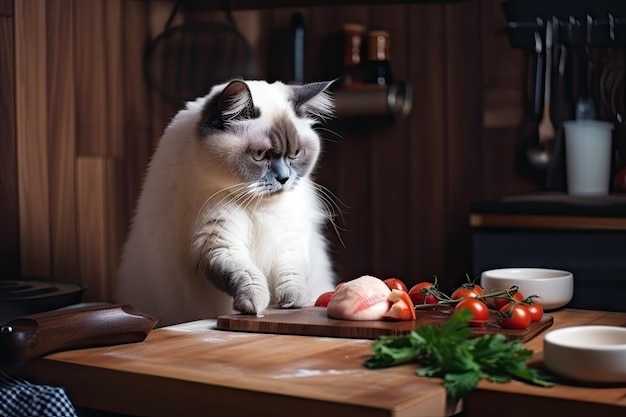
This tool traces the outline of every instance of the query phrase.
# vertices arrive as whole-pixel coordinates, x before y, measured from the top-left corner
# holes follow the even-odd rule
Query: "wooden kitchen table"
[[[607,385],[586,386],[556,378],[557,385],[549,388],[537,387],[515,381],[505,384],[497,384],[483,381],[471,395],[463,401],[464,417],[539,417],[574,416],[625,417],[626,413],[626,383]],[[585,310],[566,309],[561,311],[547,313],[554,316],[554,323],[551,329],[580,325],[612,325],[626,327],[626,313],[616,313]],[[543,334],[526,343],[526,346],[535,352],[531,363],[542,368],[543,362]]]
[[[362,363],[371,353],[371,340],[282,335],[224,331],[214,329],[215,321],[205,320],[153,330],[142,343],[70,351],[53,354],[32,362],[14,375],[35,382],[64,387],[75,406],[142,416],[292,417],[371,416],[442,416],[457,413],[456,405],[447,405],[444,387],[438,379],[419,378],[415,374],[415,366],[405,366],[380,370],[367,370]]]
[[[439,417],[459,412],[458,404],[447,404],[441,380],[416,377],[413,364],[378,370],[368,370],[361,365],[370,352],[371,340],[263,334],[214,330],[215,321],[198,321],[152,331],[144,342],[132,344],[55,353],[33,362],[17,374],[32,381],[65,387],[72,401],[79,406],[145,416],[273,416],[413,416]],[[479,388],[464,401],[463,417],[528,417],[577,415],[610,417],[626,415],[626,384],[607,387],[583,387],[560,381],[556,387],[542,388],[514,381],[506,384],[480,383]],[[602,324],[626,326],[626,314],[566,309],[550,313],[554,318],[552,329],[573,325]],[[541,366],[543,333],[528,342],[527,346],[536,352],[533,362]]]

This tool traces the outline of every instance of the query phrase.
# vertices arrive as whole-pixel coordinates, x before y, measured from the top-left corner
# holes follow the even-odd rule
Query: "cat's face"
[[[320,153],[320,138],[312,126],[329,115],[332,110],[332,102],[325,91],[331,83],[317,83],[300,86],[288,86],[279,82],[271,84],[261,81],[243,81],[237,80],[214,89],[204,105],[198,129],[199,137],[199,151],[203,158],[210,160],[212,169],[207,175],[219,174],[228,182],[225,186],[245,185],[253,188],[255,193],[265,195],[292,189],[300,179],[309,175],[313,169]]]

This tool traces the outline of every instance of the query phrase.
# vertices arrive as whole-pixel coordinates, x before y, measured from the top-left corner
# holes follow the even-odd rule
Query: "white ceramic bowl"
[[[570,302],[573,296],[574,285],[573,276],[571,272],[556,269],[534,268],[504,268],[485,271],[481,274],[481,286],[487,291],[494,289],[506,289],[515,285],[519,287],[519,291],[526,297],[533,295],[537,295],[540,297],[539,301],[545,310],[552,310],[557,309],[566,305]]]
[[[603,382],[607,383],[626,382],[626,328],[615,326],[610,326],[588,325],[590,326],[575,326],[558,329],[547,332],[544,337],[544,363],[547,369],[557,374],[570,379],[588,382]]]

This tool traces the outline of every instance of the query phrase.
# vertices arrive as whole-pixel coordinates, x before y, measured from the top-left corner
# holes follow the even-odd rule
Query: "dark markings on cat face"
[[[274,192],[293,185],[298,179],[309,172],[317,157],[319,146],[316,141],[302,141],[299,132],[289,116],[285,114],[277,117],[269,130],[264,134],[268,139],[264,147],[251,147],[249,151],[255,167],[253,175],[249,175],[250,180],[257,182],[265,192]],[[252,170],[247,170],[248,174],[252,174]],[[240,168],[245,169],[241,164]]]
[[[308,175],[312,170],[319,154],[320,145],[317,137],[308,132],[299,132],[294,114],[288,111],[272,115],[271,121],[266,120],[256,125],[255,120],[261,116],[259,109],[254,104],[249,86],[244,81],[236,80],[227,85],[222,91],[205,103],[198,127],[198,132],[203,140],[211,138],[206,144],[212,155],[222,159],[224,163],[219,165],[234,174],[234,179],[249,184],[254,184],[265,194],[291,189],[301,177]],[[297,118],[322,119],[331,111],[331,103],[324,93],[331,83],[322,82],[288,87],[289,94],[286,98],[291,104]],[[266,125],[269,121],[271,126],[261,131],[258,127]],[[236,140],[231,136],[222,136],[220,132],[235,135]]]
[[[268,134],[272,147],[270,155],[270,173],[281,185],[285,185],[290,178],[294,176],[294,180],[303,174],[307,165],[307,161],[301,158],[303,154],[300,141],[299,135],[295,126],[287,116],[278,118],[273,127]]]
[[[224,88],[224,90],[205,104],[203,109],[198,127],[198,131],[201,137],[208,135],[213,130],[223,130],[226,122],[237,120],[252,119],[260,117],[260,111],[254,105],[250,91],[246,83],[241,80],[234,80]]]

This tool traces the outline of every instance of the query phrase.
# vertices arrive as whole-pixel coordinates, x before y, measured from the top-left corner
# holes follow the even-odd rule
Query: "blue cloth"
[[[6,375],[0,372],[0,417],[77,417],[76,412],[66,393],[62,388],[33,384],[26,381],[13,378]]]

